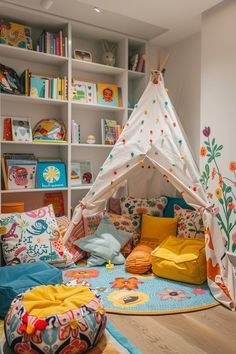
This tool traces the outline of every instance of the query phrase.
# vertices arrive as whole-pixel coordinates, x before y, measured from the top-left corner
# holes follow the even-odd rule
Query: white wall
[[[223,186],[219,181],[219,177],[217,174],[213,180],[211,174],[208,184],[209,192],[213,194],[213,201],[219,210],[219,214],[222,219],[228,232],[223,231],[222,236],[227,238],[227,233],[230,234],[229,240],[226,246],[231,250],[236,251],[236,207],[231,204],[229,209],[229,200],[236,206],[236,171],[231,171],[229,167],[231,161],[236,163],[236,40],[235,36],[236,32],[236,1],[225,1],[223,5],[219,6],[203,15],[202,26],[202,66],[201,89],[201,130],[206,126],[211,128],[211,132],[209,138],[212,145],[213,137],[218,145],[222,144],[223,148],[218,153],[222,155],[217,157],[212,161],[208,163],[208,157],[201,158],[201,169],[204,170],[206,163],[209,167],[211,173],[214,167],[220,173],[223,179]],[[224,186],[232,187],[225,197],[224,195]],[[202,134],[202,146],[207,139]],[[230,224],[235,225],[231,231]],[[215,196],[218,190],[218,195],[219,199]],[[223,187],[223,195],[221,196],[222,191],[221,186]]]
[[[197,162],[199,161],[200,133],[200,102],[201,70],[201,34],[199,33],[178,43],[171,47],[165,50],[170,54],[170,58],[165,77],[166,86],[169,90],[170,97],[185,130]]]

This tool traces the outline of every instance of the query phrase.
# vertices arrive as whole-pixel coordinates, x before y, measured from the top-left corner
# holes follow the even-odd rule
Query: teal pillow
[[[163,216],[166,217],[173,218],[174,216],[174,205],[176,204],[180,206],[181,208],[185,209],[194,210],[194,208],[186,203],[184,199],[182,198],[170,197],[166,196],[166,197],[168,201],[166,206],[164,210]]]
[[[123,264],[125,260],[123,256],[120,252],[120,250],[129,240],[133,235],[130,233],[117,230],[107,215],[101,221],[95,233],[89,236],[80,239],[74,242],[78,247],[85,251],[90,253],[91,257],[88,259],[87,264],[91,266],[97,265],[101,265],[105,263],[110,260],[115,264]]]

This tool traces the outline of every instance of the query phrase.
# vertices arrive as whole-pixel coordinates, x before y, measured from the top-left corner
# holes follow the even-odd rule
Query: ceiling
[[[47,10],[42,8],[40,4],[40,0],[0,0],[0,2],[7,3],[12,3],[34,9],[76,20],[102,27],[122,33],[149,40],[154,44],[164,46],[169,46],[200,31],[201,25],[201,13],[222,2],[222,0],[118,0],[54,0],[53,5]],[[101,10],[100,14],[96,13],[93,9],[94,5]]]

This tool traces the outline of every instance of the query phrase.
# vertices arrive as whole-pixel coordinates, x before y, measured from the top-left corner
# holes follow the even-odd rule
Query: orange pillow
[[[126,270],[130,273],[137,274],[141,274],[145,273],[149,271],[151,267],[151,253],[153,250],[153,248],[147,245],[139,244],[140,245],[136,246],[129,256],[127,258],[125,264]]]

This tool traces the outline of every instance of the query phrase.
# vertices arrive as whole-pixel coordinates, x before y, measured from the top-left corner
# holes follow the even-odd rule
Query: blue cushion
[[[123,231],[118,231],[113,224],[109,217],[104,217],[101,221],[95,233],[89,236],[82,238],[75,242],[81,249],[92,254],[87,261],[87,265],[92,266],[105,264],[107,260],[111,260],[115,264],[122,264],[125,262],[125,258],[123,256],[120,252],[120,250],[129,240],[133,235],[130,233]]]
[[[33,263],[26,263],[13,266],[6,266],[0,268],[0,318],[4,318],[7,312],[10,307],[12,300],[19,294],[26,291],[28,289],[39,285],[62,284],[62,271],[49,264],[41,261]]]
[[[164,210],[164,214],[163,212],[164,217],[168,217],[170,218],[174,217],[174,205],[176,204],[180,206],[181,208],[186,209],[194,210],[194,208],[186,203],[184,199],[183,198],[169,197],[167,195],[168,202]]]

